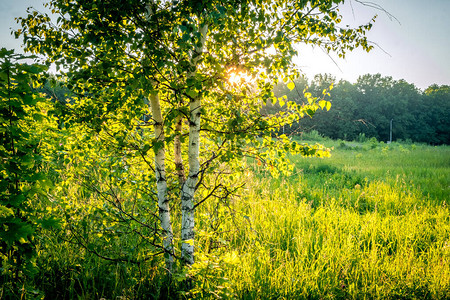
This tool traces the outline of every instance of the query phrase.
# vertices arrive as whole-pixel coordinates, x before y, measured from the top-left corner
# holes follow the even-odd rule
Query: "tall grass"
[[[128,262],[106,261],[64,238],[65,234],[46,232],[36,242],[39,248],[37,283],[40,295],[50,299],[181,299],[185,298],[264,299],[450,299],[450,210],[448,206],[450,174],[450,148],[419,145],[338,142],[324,140],[325,146],[334,147],[331,158],[321,159],[292,157],[295,168],[292,176],[273,178],[253,165],[237,179],[247,183],[246,188],[224,205],[219,206],[214,201],[206,202],[197,210],[197,251],[196,264],[188,271],[193,279],[193,287],[189,294],[177,291],[185,275],[178,273],[168,279],[165,275],[163,258],[159,256],[138,265]],[[116,245],[138,245],[131,235],[124,234],[117,237]],[[74,186],[71,192],[81,205],[87,201]],[[98,232],[91,232],[93,244]]]
[[[244,196],[235,203],[235,209],[246,222],[242,222],[243,228],[230,237],[230,249],[238,253],[234,268],[229,268],[227,272],[237,297],[243,299],[290,299],[315,298],[319,299],[346,298],[360,299],[369,298],[420,298],[445,299],[450,297],[450,211],[446,202],[449,194],[450,149],[446,147],[415,146],[408,149],[403,146],[391,144],[364,150],[362,144],[355,150],[335,150],[331,159],[313,159],[295,158],[297,174],[289,178],[271,179],[252,174],[247,179],[250,185]]]

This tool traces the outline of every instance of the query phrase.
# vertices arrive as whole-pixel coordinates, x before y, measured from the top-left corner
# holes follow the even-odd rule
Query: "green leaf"
[[[0,218],[5,218],[11,216],[15,215],[14,214],[14,211],[10,208],[6,207],[2,205],[0,205]]]
[[[42,228],[47,229],[56,228],[60,228],[60,224],[61,220],[58,219],[53,216],[52,216],[48,218],[44,218],[40,220],[38,220],[38,223],[41,224]]]
[[[318,103],[321,109],[325,109],[324,108],[326,104],[326,101],[324,100],[320,100],[319,103]]]
[[[191,246],[194,245],[194,240],[192,239],[188,239],[190,240],[183,240],[183,243],[191,245]]]
[[[151,145],[147,143],[148,144],[145,144],[142,150],[143,154],[147,153],[148,151],[151,147]]]
[[[291,81],[291,83],[290,81],[287,85],[288,89],[292,91],[295,87],[295,83]]]
[[[198,96],[198,92],[193,89],[189,89],[186,91],[186,95],[187,95],[192,98],[196,98]]]

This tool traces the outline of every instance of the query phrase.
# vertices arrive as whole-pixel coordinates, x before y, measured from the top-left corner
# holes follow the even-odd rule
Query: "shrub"
[[[365,143],[367,140],[367,136],[366,138],[365,133],[359,133],[358,138],[357,136],[357,141],[361,143]]]
[[[325,139],[317,130],[310,130],[312,131],[302,133],[301,138],[301,139],[311,141],[321,141]]]

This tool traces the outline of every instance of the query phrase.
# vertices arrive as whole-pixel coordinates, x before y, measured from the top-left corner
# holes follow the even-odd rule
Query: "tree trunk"
[[[163,119],[161,109],[159,95],[156,91],[150,95],[150,104],[152,113],[152,117],[154,121],[154,128],[156,143],[154,144],[155,158],[155,174],[157,185],[157,191],[159,215],[162,231],[163,247],[166,267],[171,274],[174,260],[173,255],[173,232],[171,222],[169,200],[167,197],[167,187],[165,163],[165,139]],[[154,6],[154,1],[150,0],[146,6],[146,18],[148,21],[153,14],[152,4]],[[155,86],[154,82],[150,83]]]
[[[173,234],[171,222],[169,200],[167,197],[167,188],[165,164],[165,141],[164,127],[160,104],[160,100],[158,94],[152,94],[150,97],[150,104],[152,113],[152,117],[154,121],[154,128],[156,143],[154,144],[155,158],[155,173],[157,185],[159,216],[161,224],[162,230],[163,246],[165,253],[164,255],[167,269],[171,272],[173,264]]]
[[[194,228],[195,224],[194,213],[194,196],[200,170],[199,155],[201,111],[201,96],[197,96],[191,99],[190,104],[189,135],[188,155],[189,171],[188,177],[183,185],[181,193],[182,219],[181,237],[182,241],[181,252],[181,256],[185,264],[192,265],[194,262]],[[205,24],[200,27],[201,41],[200,39],[200,44],[195,50],[191,60],[191,64],[196,69],[198,61],[204,48],[208,26]],[[195,71],[187,75],[191,78],[195,76]]]

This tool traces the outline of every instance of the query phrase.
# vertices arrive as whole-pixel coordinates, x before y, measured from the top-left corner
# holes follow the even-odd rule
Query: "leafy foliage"
[[[329,150],[322,146],[300,143],[281,133],[280,129],[305,117],[312,117],[318,110],[330,110],[328,86],[319,97],[304,91],[304,103],[289,101],[285,96],[275,97],[272,91],[279,79],[287,82],[289,90],[295,88],[293,81],[300,74],[293,64],[296,42],[315,45],[344,57],[347,52],[359,47],[367,51],[372,48],[365,37],[374,20],[355,28],[341,27],[338,6],[344,0],[322,1],[255,0],[249,1],[150,1],[135,0],[89,1],[50,0],[47,5],[56,18],[55,22],[46,14],[30,10],[27,17],[17,19],[22,27],[15,36],[23,36],[26,50],[43,56],[47,64],[55,64],[63,84],[70,92],[64,101],[55,101],[63,113],[58,113],[59,125],[53,144],[48,146],[46,162],[56,186],[51,195],[56,207],[52,212],[66,220],[56,237],[80,248],[80,256],[95,255],[116,264],[155,265],[160,271],[163,267],[155,257],[163,254],[168,278],[184,278],[179,289],[201,297],[204,289],[210,291],[207,273],[216,265],[202,262],[202,257],[220,261],[198,249],[198,262],[194,265],[194,246],[197,242],[194,213],[204,206],[213,203],[211,218],[213,233],[220,234],[214,218],[223,217],[219,205],[229,205],[230,198],[243,187],[238,175],[247,169],[249,160],[259,161],[274,177],[289,174],[293,169],[287,154],[322,157],[329,156]],[[266,114],[261,107],[276,102],[284,111]],[[50,92],[54,100],[62,97]]]
[[[300,42],[316,45],[327,51],[335,51],[341,56],[358,47],[368,51],[372,48],[365,36],[373,22],[354,28],[338,27],[341,20],[337,5],[344,1],[202,1],[78,1],[52,0],[46,5],[57,17],[55,25],[48,15],[31,10],[27,17],[18,20],[23,27],[15,33],[23,36],[26,49],[31,52],[44,55],[48,63],[55,63],[72,95],[65,107],[66,115],[60,125],[70,135],[84,135],[85,144],[79,143],[65,155],[63,165],[54,164],[56,172],[62,175],[65,166],[70,167],[69,183],[80,180],[88,195],[101,195],[110,204],[116,203],[118,191],[127,195],[123,203],[112,207],[118,224],[132,227],[131,223],[146,227],[150,217],[134,211],[135,207],[153,209],[139,202],[154,197],[155,187],[149,187],[150,196],[141,194],[131,184],[141,188],[156,181],[160,228],[139,232],[142,238],[151,240],[150,244],[155,248],[160,235],[169,271],[177,250],[173,248],[172,216],[169,201],[181,196],[181,220],[182,258],[189,264],[193,263],[194,210],[209,198],[223,200],[236,191],[235,172],[245,170],[245,157],[259,159],[274,176],[291,172],[286,155],[290,153],[308,156],[329,156],[326,148],[296,142],[279,133],[279,129],[321,109],[330,109],[330,102],[325,99],[326,91],[319,98],[305,92],[306,103],[300,105],[283,97],[274,98],[272,87],[281,79],[293,90],[293,79],[298,76],[291,59],[297,54],[294,45]],[[108,156],[113,157],[114,166],[121,165],[127,170],[122,181],[116,179],[106,185],[107,175],[111,178],[112,168],[108,169]],[[275,101],[286,109],[280,113],[264,115],[260,106]],[[100,141],[94,147],[97,151],[88,155],[89,139]],[[86,215],[110,213],[107,207],[99,207]],[[77,238],[78,242],[91,252],[88,241]],[[135,173],[129,163],[147,167],[146,171],[138,167]],[[93,157],[96,164],[86,165]],[[101,180],[93,184],[91,177]],[[153,124],[154,132],[147,130]]]
[[[37,198],[45,198],[50,184],[41,168],[43,159],[41,152],[42,136],[40,130],[36,129],[36,124],[45,124],[46,116],[45,104],[46,100],[33,91],[42,80],[41,73],[47,68],[37,64],[28,65],[20,61],[28,58],[3,48],[0,51],[1,74],[0,79],[0,121],[1,125],[0,138],[0,227],[0,260],[2,264],[0,271],[0,281],[3,287],[1,293],[8,295],[26,295],[29,288],[27,281],[31,275],[37,271],[35,267],[36,259],[35,239],[37,227],[50,228],[54,223],[54,219],[50,216],[44,217],[36,207]]]

